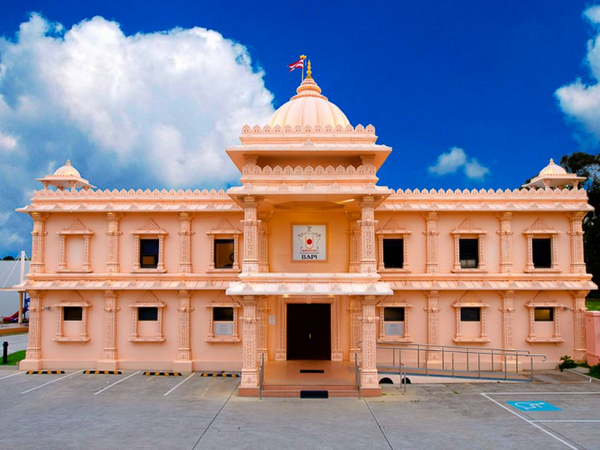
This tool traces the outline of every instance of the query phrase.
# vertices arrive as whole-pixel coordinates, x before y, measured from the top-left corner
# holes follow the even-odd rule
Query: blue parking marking
[[[528,412],[531,411],[561,411],[561,409],[551,404],[544,401],[507,401],[507,403],[516,409],[520,411]]]

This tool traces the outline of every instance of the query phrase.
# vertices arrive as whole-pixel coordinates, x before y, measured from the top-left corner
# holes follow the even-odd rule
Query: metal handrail
[[[261,358],[259,370],[259,399],[263,400],[262,399],[262,395],[264,380],[264,353],[261,353]]]
[[[360,385],[360,371],[359,358],[358,353],[355,353],[355,381],[357,388],[358,392],[358,396],[359,400],[361,398]]]
[[[502,358],[501,362],[502,372],[505,380],[508,380],[508,359],[513,357],[516,362],[515,369],[515,373],[519,374],[519,358],[530,358],[530,380],[533,380],[534,363],[534,359],[540,358],[542,362],[546,361],[546,356],[542,354],[532,354],[529,350],[477,347],[439,346],[431,344],[390,343],[376,345],[376,349],[388,350],[392,350],[392,369],[395,370],[397,366],[400,376],[402,372],[402,367],[406,371],[406,365],[402,363],[402,351],[412,351],[417,353],[416,368],[421,369],[421,353],[425,353],[424,370],[426,376],[438,372],[447,372],[446,367],[446,355],[450,353],[451,359],[450,377],[454,377],[459,373],[477,373],[477,378],[481,378],[482,374],[481,363],[482,357],[490,357],[490,372],[494,372],[494,366],[497,361],[497,357]],[[441,368],[431,368],[429,362],[431,353],[441,353]],[[461,354],[466,355],[466,370],[457,370],[455,358],[456,354]],[[471,370],[470,361],[470,357],[477,357],[477,369]],[[396,352],[398,352],[398,359],[396,359]]]

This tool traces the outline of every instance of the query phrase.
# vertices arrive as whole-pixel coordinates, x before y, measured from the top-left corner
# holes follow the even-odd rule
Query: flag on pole
[[[301,58],[301,59],[293,63],[289,64],[288,63],[289,72],[290,72],[298,68],[304,69],[304,59]]]

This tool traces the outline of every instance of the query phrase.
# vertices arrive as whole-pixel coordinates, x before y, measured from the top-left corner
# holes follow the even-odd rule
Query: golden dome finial
[[[312,78],[311,73],[312,75],[311,66],[311,62],[309,59],[308,63],[307,74],[306,78]]]

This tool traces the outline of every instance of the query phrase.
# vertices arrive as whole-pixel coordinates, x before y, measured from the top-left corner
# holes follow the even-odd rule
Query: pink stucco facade
[[[258,363],[261,353],[274,362],[288,359],[288,304],[330,304],[330,360],[353,361],[355,352],[361,356],[361,386],[378,393],[377,360],[386,357],[376,351],[377,342],[529,349],[547,356],[546,366],[553,366],[566,353],[579,360],[586,358],[585,297],[594,286],[583,261],[582,219],[590,208],[585,190],[577,188],[578,179],[550,170],[540,175],[540,186],[513,190],[394,190],[378,184],[377,172],[393,149],[377,143],[374,127],[351,126],[341,111],[323,97],[312,77],[305,78],[296,96],[276,113],[268,126],[243,127],[240,144],[225,150],[241,172],[241,184],[226,191],[95,190],[69,165],[61,172],[41,179],[45,189],[35,192],[30,204],[19,210],[33,217],[32,263],[26,288],[31,298],[29,348],[21,369],[55,368],[189,370],[242,370],[241,393],[252,395],[258,384]],[[534,267],[532,240],[547,239],[551,263],[545,268]],[[402,239],[402,265],[386,268],[384,255],[392,239]],[[158,252],[154,267],[143,268],[140,242],[150,239],[158,243]],[[402,308],[401,331],[386,336],[385,308]],[[216,266],[216,241],[231,243],[231,265],[222,269]],[[476,240],[476,266],[465,267],[460,240]],[[324,250],[316,260],[303,260],[294,252],[310,253],[315,240]],[[479,320],[461,320],[461,308],[477,308]],[[234,313],[223,323],[214,320],[215,308]],[[551,310],[549,320],[537,321],[537,310]],[[141,320],[140,307],[154,311],[151,320]],[[323,232],[302,237],[297,230],[316,230]]]

